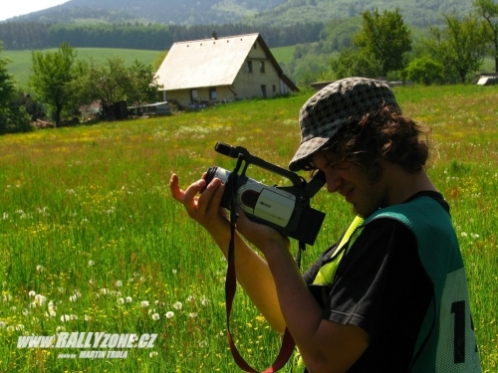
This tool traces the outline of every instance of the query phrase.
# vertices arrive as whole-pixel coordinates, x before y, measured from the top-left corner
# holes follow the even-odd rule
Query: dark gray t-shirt
[[[321,266],[328,262],[337,245],[328,248],[303,276],[323,308],[323,318],[339,323],[357,325],[369,334],[369,347],[348,372],[409,372],[413,356],[416,352],[414,348],[423,319],[433,295],[432,284],[422,265],[418,253],[416,238],[412,231],[399,221],[387,218],[380,218],[373,221],[365,227],[341,261],[332,285],[328,285],[323,289],[311,285]],[[448,206],[439,193],[431,192],[421,192],[410,198],[409,201],[421,195],[427,195],[435,199],[449,212]]]

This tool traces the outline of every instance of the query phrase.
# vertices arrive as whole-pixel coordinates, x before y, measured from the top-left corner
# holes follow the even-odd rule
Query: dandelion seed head
[[[160,315],[158,313],[154,313],[152,316],[152,319],[156,321],[160,319]]]
[[[149,301],[141,301],[140,303],[141,307],[145,308],[150,306],[148,305],[150,304]]]
[[[173,304],[173,308],[177,310],[181,310],[183,307],[182,303],[178,301]]]
[[[166,318],[170,319],[174,317],[174,312],[170,311],[168,311],[165,315]]]
[[[44,305],[46,301],[46,297],[40,294],[36,294],[35,297],[35,301],[38,305],[42,306]]]

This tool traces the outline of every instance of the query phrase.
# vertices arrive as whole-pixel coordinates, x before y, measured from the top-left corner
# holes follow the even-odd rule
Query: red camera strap
[[[258,373],[258,371],[251,367],[242,357],[238,351],[233,340],[230,329],[230,316],[232,309],[233,300],[235,296],[237,284],[235,265],[235,239],[234,241],[236,222],[238,216],[236,199],[233,193],[230,199],[230,222],[231,236],[229,245],[227,258],[228,264],[225,282],[226,314],[227,336],[231,352],[237,365],[244,371],[252,373]],[[281,349],[274,363],[262,373],[272,373],[281,369],[289,359],[294,349],[295,344],[290,332],[286,328],[283,339]],[[237,179],[237,173],[241,165],[243,155],[239,155],[237,164],[234,170],[230,175],[227,181],[227,185],[231,185],[232,191],[236,191]]]
[[[227,337],[233,357],[239,367],[246,372],[257,373],[259,372],[253,368],[242,358],[235,345],[230,330],[230,325],[229,321],[237,284],[235,272],[234,256],[231,255],[228,265],[225,284],[226,306],[226,311],[227,317],[226,321],[227,329]],[[294,349],[295,344],[290,332],[286,329],[283,337],[281,349],[274,363],[262,373],[272,373],[281,369],[289,359]],[[232,255],[233,251],[232,242],[231,242],[229,251],[232,250]]]

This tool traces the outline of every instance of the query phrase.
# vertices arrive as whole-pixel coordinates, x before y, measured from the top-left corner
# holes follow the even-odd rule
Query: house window
[[[210,87],[210,99],[213,100],[217,100],[217,94],[216,87]]]
[[[247,71],[248,73],[252,73],[252,61],[247,61]]]
[[[273,92],[276,92],[276,85],[274,84],[273,86],[272,84],[272,88]]]
[[[266,98],[267,97],[266,86],[267,85],[261,85],[261,89],[262,97]]]
[[[265,73],[265,63],[266,62],[262,61],[260,63],[260,73]]]
[[[198,93],[197,89],[193,89],[190,91],[191,101],[191,102],[195,102],[198,101]]]
[[[254,44],[254,49],[257,49],[257,43]]]

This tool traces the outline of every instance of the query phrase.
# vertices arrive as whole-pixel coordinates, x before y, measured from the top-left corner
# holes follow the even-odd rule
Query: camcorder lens
[[[206,186],[215,178],[219,178],[225,186],[225,191],[223,195],[220,203],[220,207],[229,208],[229,201],[231,190],[231,188],[226,184],[229,177],[231,173],[227,170],[217,166],[212,166],[207,170],[206,179],[205,177],[206,182]]]

